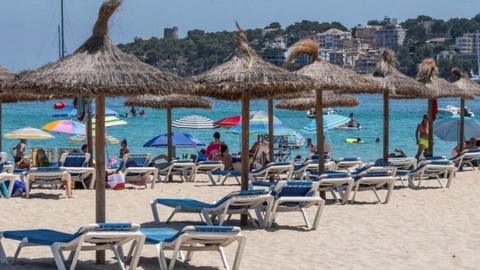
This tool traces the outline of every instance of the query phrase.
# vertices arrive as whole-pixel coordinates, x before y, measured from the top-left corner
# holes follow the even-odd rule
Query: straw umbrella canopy
[[[173,157],[172,126],[172,108],[193,108],[212,109],[212,102],[206,99],[195,96],[174,94],[165,96],[143,95],[141,96],[128,98],[125,102],[125,106],[133,106],[146,107],[160,109],[166,109],[167,113],[167,126],[168,160],[171,161]]]
[[[97,174],[96,193],[96,222],[105,222],[105,156],[104,139],[105,125],[104,121],[105,115],[105,96],[123,96],[143,94],[169,94],[175,90],[180,91],[193,86],[189,81],[170,73],[162,71],[141,61],[133,55],[124,53],[111,43],[108,33],[108,21],[121,4],[122,0],[107,0],[102,5],[99,11],[99,15],[90,38],[83,43],[74,53],[58,61],[44,66],[32,72],[27,73],[15,80],[11,85],[10,90],[24,90],[34,94],[51,95],[57,98],[79,96],[96,97],[96,111],[97,115],[96,130],[96,170]],[[102,263],[105,257],[103,252],[97,252],[97,262]]]
[[[311,92],[307,95],[303,96],[299,98],[291,99],[285,99],[280,101],[275,107],[279,109],[294,110],[302,111],[311,109],[316,107],[315,92]],[[340,94],[336,94],[332,91],[324,91],[322,98],[322,104],[326,107],[352,107],[360,105],[358,99],[353,96]]]
[[[361,76],[351,70],[346,69],[328,62],[319,58],[318,43],[313,40],[306,39],[297,42],[286,60],[287,65],[292,62],[298,57],[302,55],[308,55],[311,59],[311,63],[294,72],[297,74],[307,76],[314,80],[316,88],[315,94],[316,104],[315,109],[316,113],[317,137],[317,151],[319,154],[319,171],[321,174],[324,170],[324,154],[323,115],[323,103],[322,90],[347,90],[356,93],[376,93],[384,91],[379,83],[369,78]]]
[[[241,179],[242,177],[241,185],[243,190],[248,189],[249,153],[249,103],[250,99],[272,97],[276,95],[297,92],[306,91],[313,88],[313,82],[310,78],[292,73],[267,62],[261,59],[257,54],[254,49],[250,47],[245,32],[237,25],[238,30],[236,35],[236,39],[238,46],[230,60],[203,73],[194,77],[194,81],[200,84],[195,94],[226,100],[237,100],[241,99],[242,105],[242,143],[241,160],[242,164]],[[242,224],[247,220],[242,216]]]
[[[389,146],[389,99],[393,98],[397,99],[420,98],[433,98],[436,96],[436,92],[429,89],[423,84],[403,74],[395,68],[396,60],[394,52],[389,49],[382,49],[375,73],[366,76],[378,81],[385,90],[383,93],[383,108],[384,112],[383,121],[383,137],[384,135],[383,144],[383,160],[388,162]]]
[[[428,58],[423,60],[419,67],[417,75],[417,80],[425,84],[425,86],[436,93],[437,98],[448,97],[458,97],[464,99],[473,99],[474,96],[472,92],[463,90],[457,86],[438,76],[438,68],[434,59]],[[429,151],[433,156],[433,107],[434,99],[429,99],[429,108],[428,112],[429,116]]]

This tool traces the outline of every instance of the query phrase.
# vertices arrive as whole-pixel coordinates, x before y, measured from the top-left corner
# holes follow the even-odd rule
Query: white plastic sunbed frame
[[[29,198],[31,186],[34,184],[47,185],[63,184],[66,182],[71,182],[71,175],[64,167],[59,167],[58,170],[46,171],[37,171],[37,168],[33,168],[26,174],[24,178],[25,184],[25,190],[26,198]]]
[[[194,183],[197,175],[198,174],[202,174],[209,175],[210,172],[216,170],[224,170],[224,166],[222,162],[218,161],[219,162],[207,161],[199,161],[201,162],[197,162],[192,175],[191,179]]]
[[[307,228],[309,230],[316,230],[319,225],[321,215],[323,211],[325,205],[325,201],[320,197],[318,193],[319,183],[314,181],[312,184],[311,190],[316,193],[312,196],[284,196],[276,198],[273,203],[267,227],[271,227],[273,223],[274,223],[278,213],[283,212],[301,212]],[[313,206],[317,206],[317,210],[314,218],[313,225],[311,225],[307,216],[305,209]],[[294,205],[290,203],[298,203]]]
[[[155,186],[159,172],[157,168],[153,167],[136,167],[130,166],[129,168],[125,167],[123,171],[123,172],[125,176],[125,183],[128,183],[128,178],[133,176],[126,176],[129,174],[134,174],[147,175],[152,176],[151,188],[152,190]],[[146,164],[148,164],[150,160],[150,154],[134,154],[136,155],[126,154],[124,158],[124,166],[126,165],[129,158],[129,157],[134,156],[145,156],[146,160],[147,160]],[[147,187],[148,189],[148,183],[146,180],[144,184],[146,189]]]
[[[480,158],[480,148],[479,148],[475,150],[478,150],[472,153],[470,149],[464,150],[460,155],[450,160],[457,166],[458,170],[460,170],[467,165],[472,168],[473,171],[477,170],[476,169],[472,162]]]
[[[294,167],[292,164],[282,164],[270,163],[265,166],[264,167],[249,173],[249,177],[255,179],[253,180],[262,179],[268,180],[268,177],[271,176],[278,180],[291,179]],[[283,174],[285,177],[281,177]]]
[[[94,189],[95,185],[96,176],[96,172],[95,168],[91,167],[68,167],[62,166],[63,169],[67,171],[71,174],[72,181],[76,182],[80,182],[85,189],[87,189],[87,187],[85,183],[85,180],[90,176],[91,178],[90,183],[88,187],[90,190]],[[60,163],[63,164],[68,157],[69,153],[63,153],[61,157],[60,158]],[[84,164],[87,165],[90,160],[91,156],[89,153],[85,153],[85,160]]]
[[[160,181],[166,182],[169,181],[170,176],[178,175],[182,181],[183,182],[188,182],[192,181],[196,165],[196,163],[192,161],[188,162],[182,161],[172,160],[167,167],[158,170],[158,176],[160,179]],[[166,177],[162,180],[161,178],[162,174]]]
[[[356,160],[349,160],[339,159],[337,163],[336,161],[336,165],[335,169],[338,170],[346,170],[349,172],[350,172],[355,169],[361,167],[363,163],[360,159]]]
[[[119,251],[119,247],[129,242],[133,241],[134,245],[133,255],[128,268],[130,270],[136,269],[145,240],[145,236],[139,231],[140,225],[132,223],[130,231],[99,230],[99,224],[92,224],[81,228],[78,232],[78,237],[68,242],[57,242],[50,246],[58,270],[66,270],[65,261],[63,251],[71,251],[68,260],[70,264],[69,270],[74,270],[76,266],[79,257],[80,251],[105,250],[112,250],[114,253],[120,268],[126,270],[126,268]],[[29,243],[26,237],[20,243],[11,262],[8,262],[4,249],[0,241],[0,263],[9,264],[14,264],[22,248],[32,246],[46,246],[33,243]],[[0,240],[3,238],[3,232],[0,232]]]
[[[450,162],[450,164],[443,165],[437,164],[432,164],[428,161],[421,161],[417,167],[419,168],[408,174],[409,187],[416,189],[420,188],[422,181],[424,181],[432,178],[438,181],[439,185],[443,188],[444,186],[441,180],[440,176],[444,174],[447,175],[447,180],[446,187],[449,188],[451,184],[454,175],[457,169],[453,162]],[[414,184],[414,181],[418,181],[417,185]]]
[[[0,184],[5,182],[9,180],[8,191],[7,195],[8,196],[4,197],[2,193],[0,191],[0,198],[6,198],[10,198],[12,194],[16,178],[19,177],[12,173],[8,173],[4,172],[2,173],[0,173]]]
[[[308,179],[308,176],[311,171],[315,171],[318,172],[318,161],[316,160],[306,160],[299,169],[295,170],[292,171],[292,176],[299,180]],[[334,170],[336,166],[335,162],[331,161],[325,161],[325,170]]]
[[[340,177],[336,178],[326,177],[326,174],[322,174],[318,179],[319,187],[318,191],[329,191],[332,195],[334,199],[337,203],[341,203],[340,202],[336,193],[337,191],[342,199],[342,203],[344,204],[348,203],[349,197],[354,184],[354,180],[350,174],[345,177]]]
[[[387,193],[383,202],[385,204],[389,202],[396,178],[396,172],[397,168],[393,167],[377,167],[373,166],[364,171],[359,174],[359,176],[363,176],[359,179],[354,181],[353,190],[354,191],[353,196],[350,202],[354,202],[358,191],[371,190],[373,191],[378,201],[378,202],[382,202],[377,192],[377,188],[387,185]],[[377,169],[388,169],[388,176],[367,176],[368,171]],[[367,185],[363,187],[361,185]]]

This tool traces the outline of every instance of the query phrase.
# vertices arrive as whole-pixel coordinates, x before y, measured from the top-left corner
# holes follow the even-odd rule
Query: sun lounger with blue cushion
[[[196,163],[191,160],[172,160],[172,161],[159,165],[161,166],[158,171],[159,176],[165,176],[163,180],[165,182],[169,181],[171,177],[175,176],[179,176],[182,182],[187,182],[192,181],[196,165]]]
[[[193,182],[195,182],[196,177],[199,173],[200,174],[208,175],[209,172],[219,170],[224,170],[224,164],[220,161],[200,161],[196,163],[192,177],[191,177]]]
[[[153,189],[157,180],[158,174],[158,169],[149,165],[151,160],[149,154],[127,154],[124,159],[123,164],[121,169],[123,170],[125,177],[125,183],[132,182],[138,182],[142,178],[147,177],[151,179],[151,188]],[[144,182],[144,186],[147,188],[148,181],[142,179]]]
[[[60,167],[70,173],[72,181],[81,183],[84,189],[87,189],[87,186],[85,182],[90,177],[90,182],[88,188],[93,189],[95,185],[95,176],[96,178],[95,168],[89,167],[88,166],[89,161],[91,157],[89,153],[82,154],[72,153],[63,153],[60,159]]]
[[[354,180],[349,172],[341,171],[325,171],[325,173],[321,175],[310,175],[308,179],[319,182],[319,191],[326,191],[330,192],[337,203],[340,202],[336,193],[340,193],[339,194],[342,199],[342,203],[347,203],[353,186]]]
[[[141,228],[140,231],[145,234],[146,238],[145,245],[155,245],[157,251],[160,268],[162,270],[173,270],[176,263],[179,259],[185,262],[191,261],[193,256],[193,252],[200,251],[214,251],[219,253],[225,269],[239,270],[240,266],[241,260],[245,244],[245,237],[243,236],[239,227],[223,226],[188,226],[179,231],[169,228]],[[232,268],[228,263],[224,250],[224,248],[234,243],[237,243],[234,262]],[[167,264],[165,252],[168,250],[174,251],[169,264]],[[183,260],[182,250],[188,252]]]
[[[473,149],[469,149],[465,150],[459,155],[449,160],[451,160],[457,166],[458,170],[463,170],[464,167],[467,166],[472,168],[472,170],[475,170],[475,166],[473,165],[473,161],[475,160],[479,160],[480,156],[480,148],[475,148]]]
[[[272,162],[261,168],[250,171],[249,176],[255,180],[262,179],[267,180],[272,177],[274,179],[280,180],[283,179],[290,179],[292,175],[293,169],[293,165],[289,162]]]
[[[199,214],[204,222],[212,226],[218,216],[218,224],[222,226],[226,219],[229,219],[232,214],[247,214],[254,225],[254,226],[258,226],[249,211],[254,210],[261,205],[266,204],[271,205],[273,198],[269,193],[264,190],[250,190],[248,191],[238,191],[232,192],[216,201],[211,203],[205,202],[190,198],[158,198],[151,202],[151,206],[153,217],[155,222],[159,223],[160,219],[157,206],[160,205],[175,209],[166,220],[167,224],[176,213],[194,213]],[[256,216],[261,226],[265,226],[264,218],[261,216]]]
[[[309,159],[302,163],[303,164],[294,165],[293,171],[292,172],[292,176],[296,179],[308,179],[308,175],[311,174],[318,174],[318,170],[319,160],[317,159]],[[325,165],[325,170],[334,170],[336,166],[335,162],[331,161],[326,161],[324,167]]]
[[[214,170],[207,173],[207,174],[212,185],[216,185],[220,183],[222,185],[224,185],[229,178],[234,178],[239,186],[241,182],[240,183],[241,172],[237,170],[233,169],[224,169],[222,170]],[[217,180],[214,179],[215,176],[217,176]]]
[[[397,169],[394,167],[379,167],[373,166],[355,174],[353,174],[354,182],[353,189],[354,193],[351,201],[354,202],[357,194],[360,191],[369,190],[373,191],[378,201],[378,202],[382,202],[377,192],[377,189],[387,185],[387,193],[385,197],[384,203],[388,203],[390,199],[393,189],[395,181],[396,171]]]
[[[351,172],[357,168],[360,168],[362,165],[363,164],[360,158],[356,157],[349,157],[345,158],[340,158],[340,159],[336,161],[336,170],[346,170],[350,172]]]
[[[444,159],[438,159],[434,160],[425,160],[421,161],[416,169],[411,171],[407,175],[410,188],[419,188],[422,182],[423,181],[431,179],[437,180],[440,186],[443,187],[441,179],[446,178],[447,179],[446,188],[450,187],[452,179],[454,174],[457,169],[455,165],[452,161]],[[414,181],[418,181],[417,185],[414,184]]]
[[[288,181],[277,191],[272,193],[274,196],[274,200],[270,215],[265,215],[270,217],[268,227],[271,227],[276,220],[278,213],[283,212],[301,212],[307,228],[310,230],[314,230],[318,228],[320,218],[324,208],[325,202],[322,198],[320,198],[318,193],[319,183],[312,181],[295,181]],[[317,208],[312,226],[310,224],[305,209],[317,206]],[[268,211],[267,206],[266,206],[261,210]]]
[[[70,252],[69,259],[70,265],[68,269],[74,270],[79,257],[80,251],[101,250],[109,250],[113,251],[121,269],[126,269],[118,248],[119,247],[128,243],[134,243],[134,248],[128,269],[132,270],[136,268],[145,239],[145,235],[138,231],[140,226],[135,224],[123,223],[115,224],[112,223],[94,224],[80,228],[76,233],[68,233],[46,229],[26,230],[6,231],[0,232],[0,240],[6,239],[21,241],[12,260],[9,262],[6,256],[5,251],[0,241],[0,263],[14,263],[23,247],[36,246],[41,246],[50,247],[58,270],[66,270],[65,260],[62,252]]]

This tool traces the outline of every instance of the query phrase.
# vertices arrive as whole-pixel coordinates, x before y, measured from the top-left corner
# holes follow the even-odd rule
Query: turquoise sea
[[[381,156],[382,150],[382,143],[375,143],[375,138],[383,139],[382,130],[382,121],[383,113],[382,97],[378,95],[359,95],[360,106],[352,108],[338,108],[338,112],[346,116],[352,111],[363,128],[355,131],[347,130],[328,130],[326,137],[333,146],[334,158],[358,156],[367,161],[375,160]],[[414,134],[416,126],[427,109],[427,100],[392,100],[390,115],[390,151],[399,146],[410,156],[415,155],[416,149]],[[154,136],[166,132],[166,116],[165,111],[145,108],[146,117],[124,118],[129,125],[106,128],[108,133],[119,139],[127,138],[131,153],[150,153],[154,155],[166,150],[162,149],[142,148],[143,144]],[[40,102],[9,104],[3,105],[3,133],[28,126],[39,128],[48,122],[63,118],[54,118],[50,116],[54,113],[53,105],[54,101]],[[241,111],[239,102],[214,101],[214,109],[210,110],[196,109],[177,109],[173,111],[173,120],[192,114],[202,115],[214,120],[233,115],[239,115]],[[311,120],[306,117],[306,112],[300,111],[277,110],[273,112],[288,127],[299,130],[306,126]],[[69,143],[68,135],[56,133],[51,133],[57,138],[43,141],[30,141],[27,146],[52,148],[63,147],[80,147],[80,145]],[[239,135],[230,134],[224,129],[218,129],[223,139],[229,146],[231,152],[238,152],[240,139]],[[213,130],[196,130],[174,129],[175,132],[189,133],[196,136],[203,142],[207,143],[212,140]],[[451,142],[446,142],[436,139],[435,144],[435,154],[450,156],[450,152],[455,144]],[[119,112],[127,112],[130,108],[123,106],[123,98],[107,99],[107,105]],[[260,110],[267,111],[267,102],[262,100],[252,100],[251,105],[251,111]],[[476,115],[480,115],[480,100],[467,101],[467,105]],[[439,108],[444,107],[449,104],[458,106],[460,99],[440,99]],[[360,137],[366,142],[363,144],[348,144],[344,142],[346,137]],[[4,150],[11,149],[18,141],[3,139]],[[118,155],[119,145],[108,145],[109,155]],[[192,152],[192,150],[184,149],[178,149],[177,156],[184,152]],[[300,148],[296,153],[301,154],[306,152],[304,148]],[[253,135],[251,141],[256,140]]]

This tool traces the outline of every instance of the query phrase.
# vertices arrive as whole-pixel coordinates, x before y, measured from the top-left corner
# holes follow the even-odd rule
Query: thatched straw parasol
[[[437,97],[458,97],[468,99],[474,98],[474,94],[469,91],[465,91],[461,89],[455,85],[442,78],[438,77],[438,69],[435,60],[431,58],[428,58],[423,60],[419,67],[417,74],[417,80],[425,84],[425,86],[435,92]],[[434,99],[430,99],[428,104],[429,124],[429,151],[433,156],[433,109]]]
[[[145,95],[134,97],[128,98],[125,102],[125,106],[132,106],[147,107],[167,110],[167,123],[168,157],[168,161],[171,161],[173,157],[172,126],[172,108],[197,108],[210,109],[214,106],[209,100],[195,96],[185,95],[172,94],[172,95],[163,96]]]
[[[302,111],[311,109],[316,107],[316,103],[315,94],[311,92],[311,94],[303,96],[299,98],[293,99],[285,99],[280,101],[275,107],[279,109],[294,110]],[[336,94],[332,91],[324,91],[322,98],[322,104],[326,107],[353,107],[359,105],[358,99],[353,96],[340,94]]]
[[[297,42],[286,60],[286,65],[290,64],[298,57],[302,55],[308,55],[311,59],[311,63],[294,72],[311,78],[315,81],[316,91],[316,100],[315,104],[317,132],[317,150],[320,156],[319,163],[319,170],[321,174],[324,170],[324,146],[323,123],[323,103],[322,90],[346,90],[357,93],[377,93],[383,91],[379,83],[369,78],[361,76],[351,70],[346,69],[328,62],[319,58],[318,43],[309,39],[307,39]]]
[[[307,77],[294,74],[267,62],[261,59],[251,46],[250,48],[245,32],[237,25],[238,30],[236,35],[236,39],[239,45],[236,50],[232,58],[228,61],[197,76],[193,80],[201,85],[196,92],[197,95],[209,96],[215,98],[229,100],[237,100],[241,99],[242,103],[242,172],[242,190],[248,189],[249,153],[249,102],[251,98],[265,98],[272,97],[279,94],[284,94],[294,92],[306,91],[313,88],[313,83],[311,79]],[[271,110],[269,110],[269,123],[272,122]],[[242,216],[242,225],[246,222],[245,216]]]
[[[421,83],[403,74],[395,68],[396,60],[394,52],[389,49],[382,49],[379,60],[377,64],[377,68],[374,73],[367,76],[376,80],[380,83],[385,90],[383,93],[383,108],[384,112],[383,123],[383,134],[384,138],[383,143],[383,157],[384,161],[388,161],[389,149],[389,99],[392,98],[404,99],[411,98],[431,98],[436,96],[435,92],[430,90]]]
[[[455,77],[454,85],[463,90],[464,91],[469,92],[479,97],[480,93],[480,85],[470,79],[466,73],[457,68],[452,68],[451,72]],[[460,152],[463,151],[465,140],[464,124],[465,112],[465,98],[462,97],[460,103],[460,119],[459,140],[459,144]]]
[[[142,62],[134,56],[121,52],[117,47],[113,45],[108,35],[108,21],[121,4],[122,0],[106,0],[101,7],[91,37],[87,40],[72,54],[58,61],[44,66],[35,71],[24,74],[13,82],[9,90],[24,90],[34,94],[51,95],[57,98],[79,96],[96,97],[96,159],[96,222],[105,222],[105,150],[104,146],[105,118],[105,96],[114,96],[148,94],[169,94],[176,90],[183,90],[192,86],[190,82],[170,73],[161,71],[152,66]],[[104,252],[97,252],[97,263],[103,263],[105,258]]]

